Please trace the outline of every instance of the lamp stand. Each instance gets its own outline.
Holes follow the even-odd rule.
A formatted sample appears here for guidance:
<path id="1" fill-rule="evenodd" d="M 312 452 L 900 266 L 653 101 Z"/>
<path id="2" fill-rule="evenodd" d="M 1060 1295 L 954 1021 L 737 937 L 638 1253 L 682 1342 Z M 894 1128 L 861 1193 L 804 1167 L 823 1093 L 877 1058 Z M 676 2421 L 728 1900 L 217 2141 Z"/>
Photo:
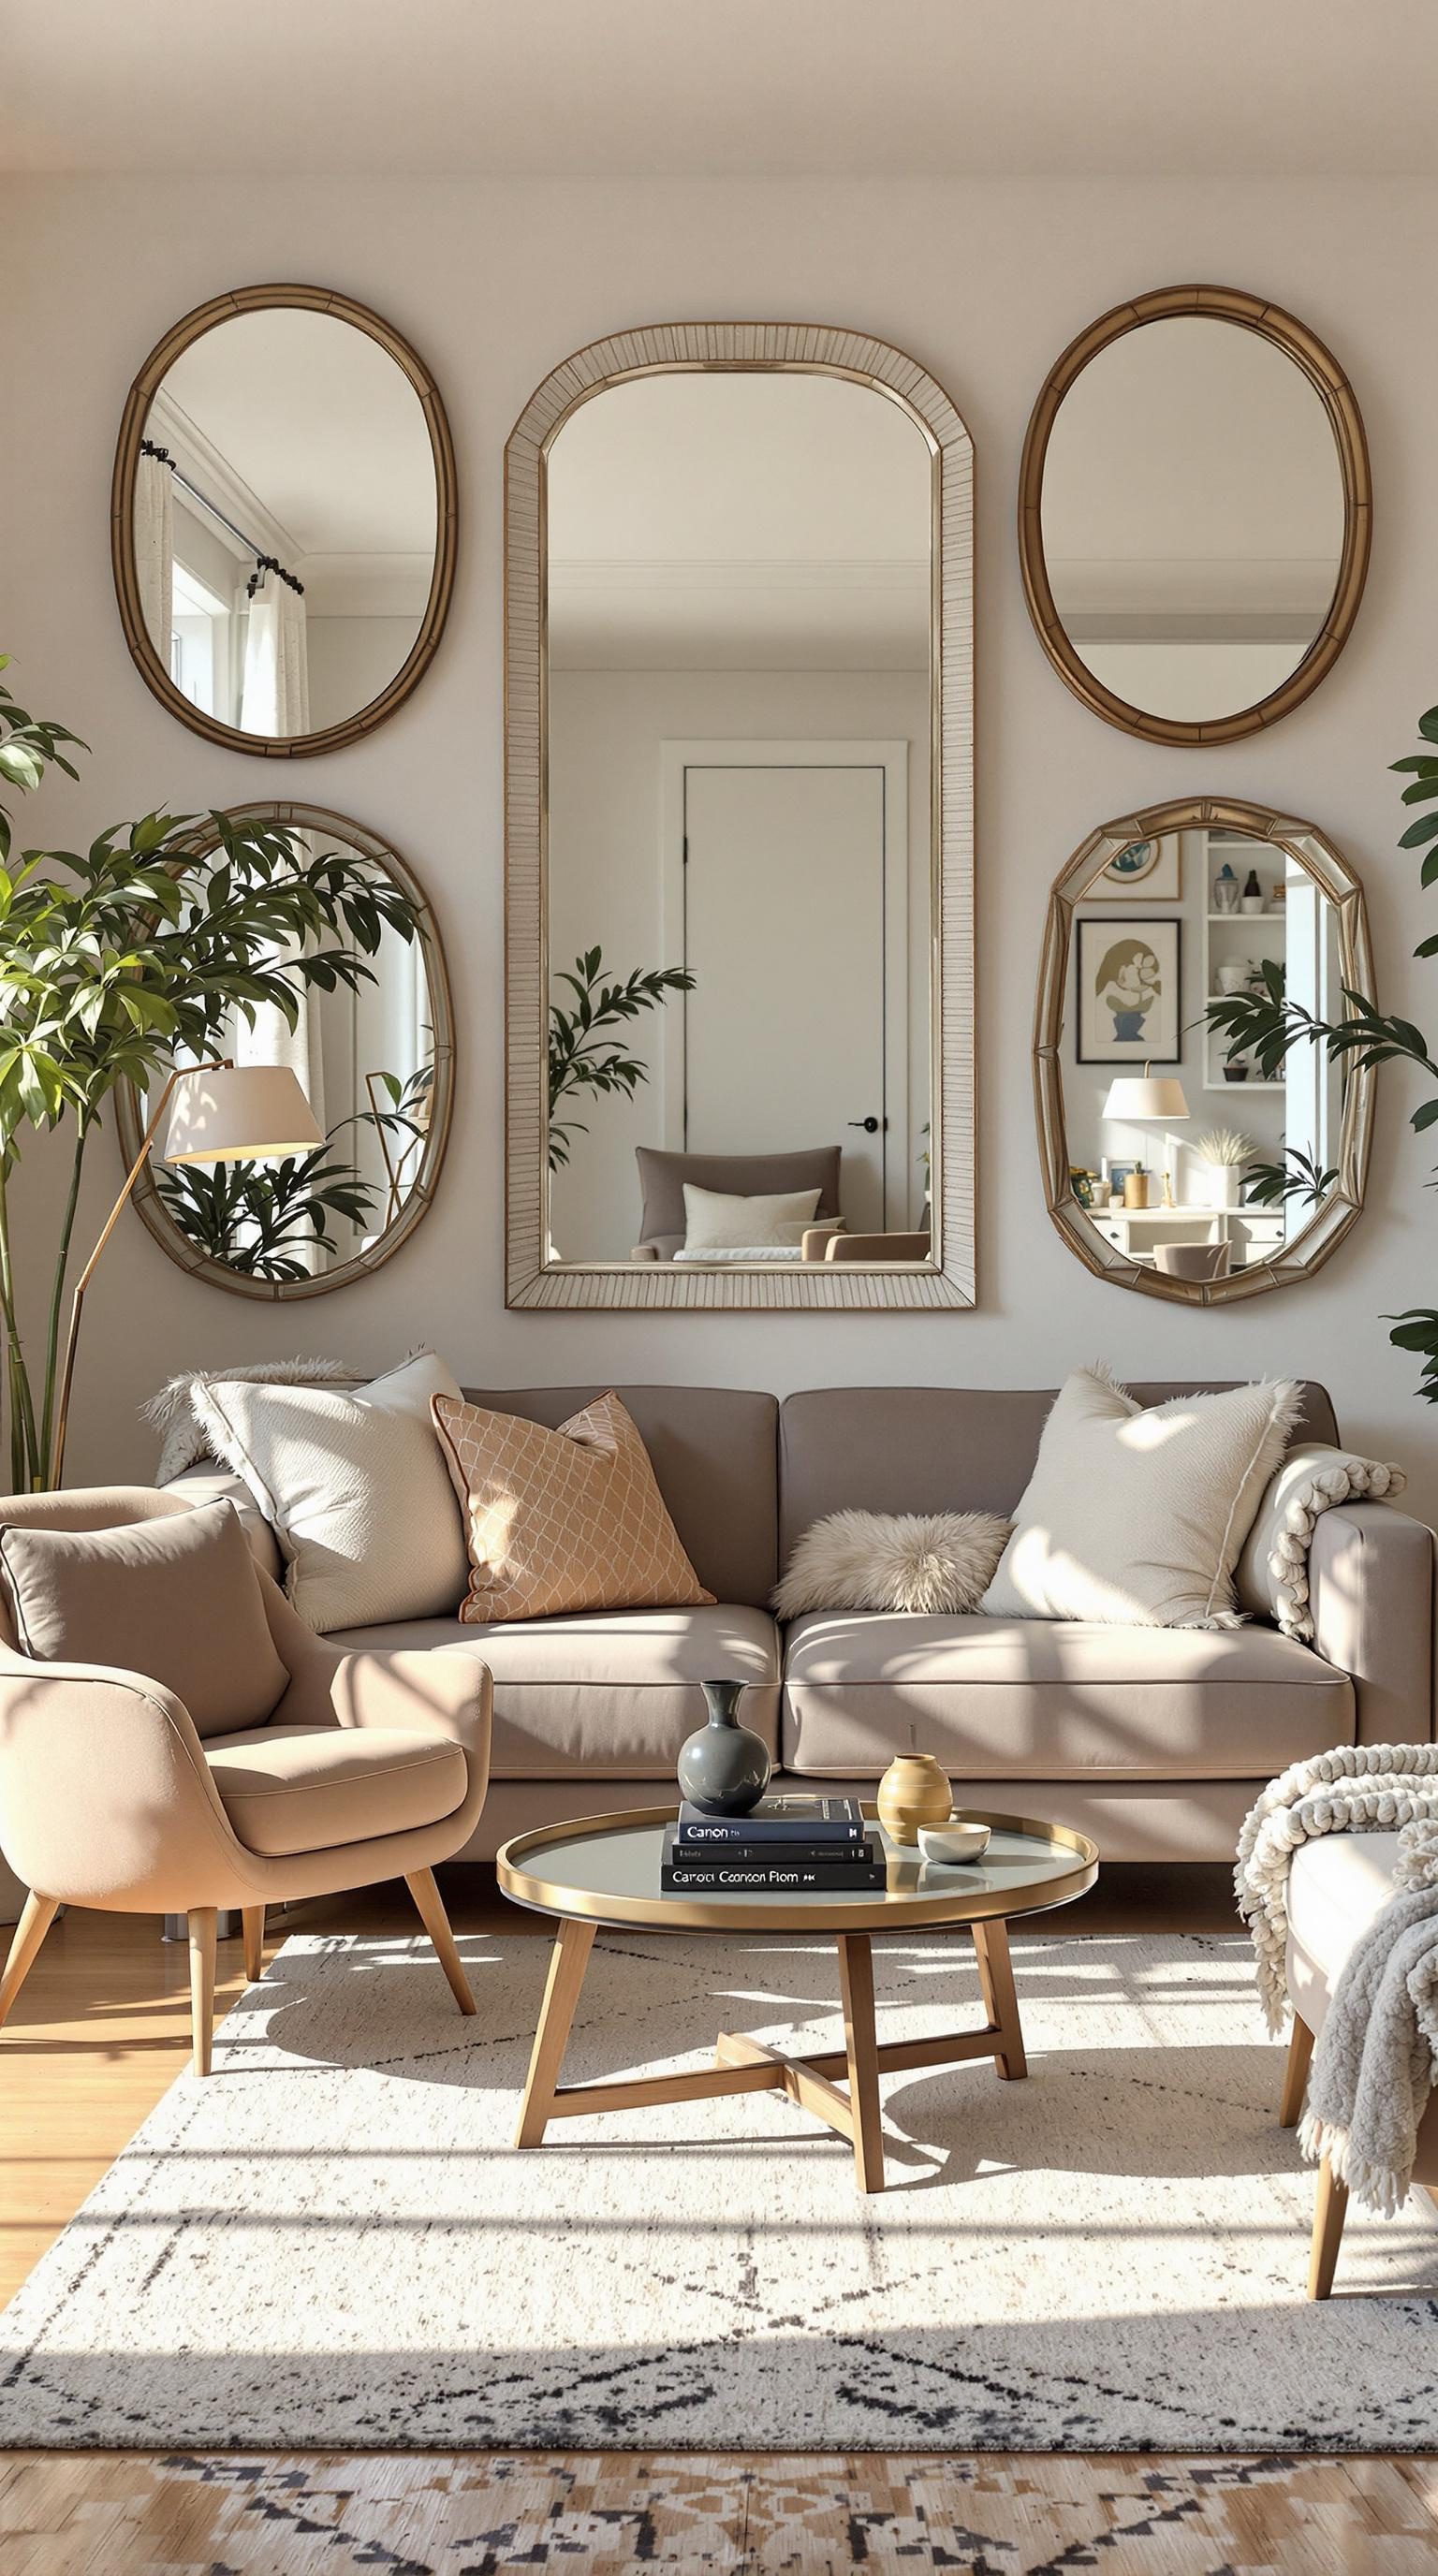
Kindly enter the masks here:
<path id="1" fill-rule="evenodd" d="M 58 1393 L 56 1419 L 47 1470 L 49 1489 L 58 1490 L 62 1476 L 68 1424 L 68 1415 L 85 1292 L 115 1227 L 129 1201 L 178 1082 L 191 1074 L 224 1069 L 228 1059 L 211 1059 L 195 1065 L 172 1069 L 149 1121 L 138 1152 L 73 1291 Z"/>

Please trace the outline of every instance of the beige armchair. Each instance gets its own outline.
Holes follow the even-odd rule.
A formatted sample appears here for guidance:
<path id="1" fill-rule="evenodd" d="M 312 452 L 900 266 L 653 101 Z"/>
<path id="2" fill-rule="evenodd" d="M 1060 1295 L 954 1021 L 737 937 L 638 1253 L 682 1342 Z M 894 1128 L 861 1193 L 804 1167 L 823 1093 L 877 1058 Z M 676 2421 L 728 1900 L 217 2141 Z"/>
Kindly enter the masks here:
<path id="1" fill-rule="evenodd" d="M 137 1671 L 36 1660 L 19 1649 L 0 1601 L 0 1844 L 30 1890 L 0 1983 L 2 2026 L 60 1904 L 189 1918 L 194 2069 L 210 2070 L 217 1911 L 241 1910 L 247 1975 L 262 1974 L 265 1907 L 404 1877 L 462 2013 L 475 2007 L 432 1871 L 472 1836 L 488 1786 L 491 1686 L 488 1669 L 466 1651 L 339 1652 L 310 1630 L 257 1566 L 269 1631 L 289 1683 L 267 1723 L 239 1734 L 202 1737 L 178 1698 Z M 142 1487 L 0 1499 L 0 1524 L 85 1532 L 114 1528 L 187 1509 L 183 1499 Z"/>
<path id="2" fill-rule="evenodd" d="M 824 1228 L 808 1229 L 801 1239 L 801 1260 L 820 1260 L 830 1263 L 880 1262 L 909 1263 L 930 1260 L 932 1247 L 928 1231 L 896 1231 L 884 1233 L 856 1234 Z"/>

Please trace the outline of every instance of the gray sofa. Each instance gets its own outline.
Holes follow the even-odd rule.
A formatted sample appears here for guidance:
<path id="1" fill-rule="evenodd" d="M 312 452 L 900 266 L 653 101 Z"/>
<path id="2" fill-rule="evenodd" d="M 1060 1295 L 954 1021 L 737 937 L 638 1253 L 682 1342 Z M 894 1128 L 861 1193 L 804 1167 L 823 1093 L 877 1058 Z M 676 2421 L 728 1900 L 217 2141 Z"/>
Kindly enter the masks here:
<path id="1" fill-rule="evenodd" d="M 1284 1637 L 1262 1616 L 1235 1632 L 827 1612 L 778 1627 L 767 1601 L 792 1544 L 820 1515 L 848 1505 L 886 1511 L 1012 1509 L 1028 1480 L 1053 1391 L 828 1388 L 790 1396 L 690 1387 L 622 1387 L 673 1517 L 714 1608 L 616 1613 L 478 1628 L 446 1618 L 345 1632 L 335 1641 L 362 1647 L 462 1643 L 489 1664 L 495 1681 L 492 1784 L 478 1830 L 460 1858 L 488 1859 L 508 1836 L 536 1822 L 671 1799 L 678 1746 L 703 1719 L 702 1679 L 734 1676 L 750 1684 L 743 1711 L 795 1782 L 871 1792 L 895 1750 L 933 1750 L 952 1776 L 961 1803 L 1053 1818 L 1092 1832 L 1109 1860 L 1231 1860 L 1239 1823 L 1260 1787 L 1294 1760 L 1344 1741 L 1430 1740 L 1435 1726 L 1434 1535 L 1386 1503 L 1347 1504 L 1319 1521 L 1310 1569 L 1317 1634 L 1313 1648 Z M 555 1426 L 603 1389 L 466 1390 L 476 1402 Z M 1328 1394 L 1309 1384 L 1301 1433 L 1338 1438 Z M 211 1466 L 180 1480 L 195 1495 L 241 1490 Z M 248 1507 L 254 1545 L 276 1571 L 274 1538 Z M 1147 1404 L 1196 1389 L 1159 1383 L 1132 1389 Z"/>

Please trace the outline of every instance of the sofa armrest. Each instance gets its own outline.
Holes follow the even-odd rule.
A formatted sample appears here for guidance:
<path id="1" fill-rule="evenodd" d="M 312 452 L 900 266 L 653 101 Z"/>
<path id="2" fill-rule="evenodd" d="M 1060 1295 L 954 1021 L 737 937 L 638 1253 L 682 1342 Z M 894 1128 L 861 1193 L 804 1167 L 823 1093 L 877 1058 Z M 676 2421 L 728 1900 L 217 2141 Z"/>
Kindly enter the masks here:
<path id="1" fill-rule="evenodd" d="M 1356 1738 L 1361 1743 L 1429 1742 L 1435 1732 L 1435 1549 L 1433 1533 L 1423 1524 L 1383 1502 L 1350 1502 L 1326 1512 L 1316 1523 L 1310 1551 L 1309 1580 L 1315 1651 L 1353 1678 L 1357 1704 Z"/>
<path id="2" fill-rule="evenodd" d="M 657 1262 L 660 1256 L 657 1245 L 649 1240 L 636 1245 L 631 1250 L 629 1257 L 631 1262 Z"/>

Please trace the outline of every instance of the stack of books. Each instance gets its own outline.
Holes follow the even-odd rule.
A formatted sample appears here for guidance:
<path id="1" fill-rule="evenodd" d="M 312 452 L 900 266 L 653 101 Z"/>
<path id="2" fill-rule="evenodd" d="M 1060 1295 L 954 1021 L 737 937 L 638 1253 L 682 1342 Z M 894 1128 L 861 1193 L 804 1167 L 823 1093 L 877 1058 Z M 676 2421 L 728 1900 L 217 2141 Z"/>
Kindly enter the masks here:
<path id="1" fill-rule="evenodd" d="M 661 1867 L 661 1889 L 667 1893 L 755 1892 L 766 1893 L 883 1891 L 887 1883 L 886 1865 L 855 1796 L 790 1793 L 768 1797 L 744 1816 L 708 1814 L 685 1801 L 676 1825 L 666 1830 Z"/>

